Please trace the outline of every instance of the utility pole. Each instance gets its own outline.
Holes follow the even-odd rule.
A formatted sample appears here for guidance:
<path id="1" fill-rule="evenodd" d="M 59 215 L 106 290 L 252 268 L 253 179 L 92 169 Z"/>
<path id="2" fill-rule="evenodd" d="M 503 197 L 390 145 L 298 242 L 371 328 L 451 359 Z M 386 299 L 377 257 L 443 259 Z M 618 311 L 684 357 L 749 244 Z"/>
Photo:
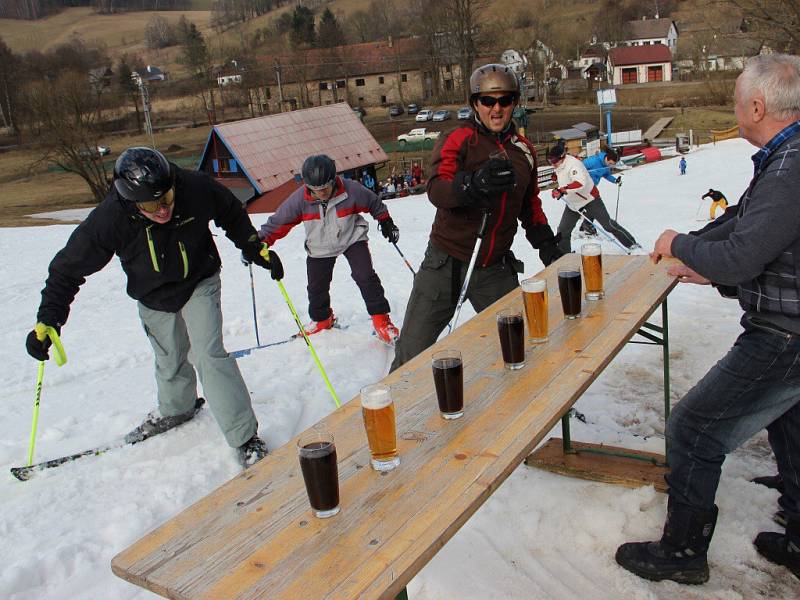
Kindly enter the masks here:
<path id="1" fill-rule="evenodd" d="M 151 139 L 151 145 L 154 150 L 156 147 L 150 115 L 150 103 L 148 90 L 141 77 L 136 80 L 141 94 L 143 110 L 145 117 L 145 130 Z"/>
<path id="2" fill-rule="evenodd" d="M 281 76 L 281 68 L 280 64 L 276 58 L 274 64 L 277 79 L 279 96 L 280 108 L 280 112 L 283 112 L 284 106 L 284 100 L 282 87 Z"/>

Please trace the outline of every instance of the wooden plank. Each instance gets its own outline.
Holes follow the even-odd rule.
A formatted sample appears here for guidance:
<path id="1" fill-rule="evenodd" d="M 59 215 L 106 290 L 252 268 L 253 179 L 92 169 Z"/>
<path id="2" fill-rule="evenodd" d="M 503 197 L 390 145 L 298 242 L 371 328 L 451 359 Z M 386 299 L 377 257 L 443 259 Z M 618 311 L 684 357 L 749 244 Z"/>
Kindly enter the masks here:
<path id="1" fill-rule="evenodd" d="M 392 386 L 398 411 L 400 468 L 383 476 L 372 471 L 357 399 L 353 399 L 320 423 L 335 434 L 339 464 L 342 513 L 325 521 L 312 518 L 298 466 L 293 440 L 115 557 L 111 566 L 117 575 L 169 598 L 317 598 L 394 597 L 539 443 L 564 412 L 579 397 L 673 287 L 674 279 L 666 275 L 666 264 L 651 265 L 646 257 L 604 256 L 606 300 L 584 304 L 584 317 L 574 321 L 563 320 L 557 292 L 556 263 L 544 271 L 550 290 L 550 342 L 526 348 L 526 367 L 513 373 L 504 369 L 493 319 L 497 309 L 522 305 L 519 291 L 512 292 L 384 380 Z M 459 347 L 464 358 L 465 416 L 455 422 L 440 419 L 430 369 L 430 353 L 445 347 Z"/>
<path id="2" fill-rule="evenodd" d="M 667 486 L 664 476 L 669 472 L 669 468 L 664 466 L 665 458 L 662 454 L 639 451 L 634 452 L 628 449 L 611 446 L 572 441 L 571 446 L 574 452 L 564 454 L 561 438 L 552 438 L 525 459 L 525 464 L 563 475 L 589 480 L 625 486 L 631 488 L 653 485 L 657 491 L 666 492 Z M 652 462 L 617 456 L 587 452 L 587 450 L 616 453 L 629 455 L 635 454 Z"/>

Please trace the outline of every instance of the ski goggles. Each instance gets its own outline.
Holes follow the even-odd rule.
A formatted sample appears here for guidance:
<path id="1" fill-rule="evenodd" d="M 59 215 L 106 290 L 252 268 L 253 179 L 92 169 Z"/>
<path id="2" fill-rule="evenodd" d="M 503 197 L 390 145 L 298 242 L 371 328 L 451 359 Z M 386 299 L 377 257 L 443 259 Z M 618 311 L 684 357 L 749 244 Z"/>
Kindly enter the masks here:
<path id="1" fill-rule="evenodd" d="M 477 101 L 485 107 L 490 108 L 494 107 L 497 104 L 504 108 L 508 107 L 516 101 L 516 96 L 512 94 L 508 94 L 498 98 L 491 96 L 478 96 Z"/>
<path id="2" fill-rule="evenodd" d="M 307 184 L 306 183 L 306 187 L 313 192 L 319 192 L 332 191 L 334 183 L 334 181 L 332 181 L 320 186 L 315 186 Z"/>
<path id="3" fill-rule="evenodd" d="M 171 206 L 174 202 L 174 188 L 171 188 L 159 198 L 151 201 L 139 202 L 135 203 L 138 208 L 144 212 L 154 213 L 162 206 Z"/>

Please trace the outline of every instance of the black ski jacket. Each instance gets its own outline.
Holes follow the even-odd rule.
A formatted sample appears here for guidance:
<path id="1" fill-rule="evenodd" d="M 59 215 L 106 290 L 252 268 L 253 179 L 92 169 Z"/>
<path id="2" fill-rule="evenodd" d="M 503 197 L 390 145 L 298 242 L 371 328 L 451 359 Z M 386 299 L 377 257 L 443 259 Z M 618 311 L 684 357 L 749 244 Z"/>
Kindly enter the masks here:
<path id="1" fill-rule="evenodd" d="M 139 214 L 134 205 L 119 197 L 113 186 L 106 197 L 73 232 L 64 248 L 57 253 L 51 263 L 37 316 L 39 322 L 59 327 L 66 322 L 71 302 L 88 276 L 102 269 L 116 253 L 127 276 L 127 294 L 155 311 L 178 312 L 188 300 L 199 282 L 220 270 L 221 261 L 208 224 L 212 219 L 241 250 L 257 233 L 242 204 L 230 191 L 206 174 L 175 168 L 176 172 L 175 206 L 172 218 L 167 224 L 158 224 Z"/>

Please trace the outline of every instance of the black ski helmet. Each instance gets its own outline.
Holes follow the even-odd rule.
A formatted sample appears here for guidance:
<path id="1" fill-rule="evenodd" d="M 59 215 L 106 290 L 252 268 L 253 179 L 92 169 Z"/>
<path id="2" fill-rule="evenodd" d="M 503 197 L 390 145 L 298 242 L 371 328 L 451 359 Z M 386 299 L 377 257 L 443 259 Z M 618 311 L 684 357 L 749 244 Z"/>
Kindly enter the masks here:
<path id="1" fill-rule="evenodd" d="M 606 157 L 616 163 L 617 162 L 619 161 L 619 152 L 614 148 L 609 146 L 605 151 L 606 155 Z"/>
<path id="2" fill-rule="evenodd" d="M 554 145 L 548 148 L 546 156 L 548 161 L 552 163 L 557 162 L 565 156 L 566 152 L 565 146 L 563 140 L 558 140 Z"/>
<path id="3" fill-rule="evenodd" d="M 119 195 L 125 200 L 135 203 L 155 201 L 161 197 L 172 188 L 174 181 L 174 173 L 170 164 L 164 155 L 158 151 L 147 147 L 133 147 L 125 150 L 116 160 L 114 170 L 114 185 Z"/>
<path id="4" fill-rule="evenodd" d="M 336 169 L 334 161 L 328 156 L 324 154 L 312 155 L 305 159 L 302 168 L 302 177 L 305 184 L 312 189 L 320 189 L 325 187 L 333 182 L 336 176 Z"/>

